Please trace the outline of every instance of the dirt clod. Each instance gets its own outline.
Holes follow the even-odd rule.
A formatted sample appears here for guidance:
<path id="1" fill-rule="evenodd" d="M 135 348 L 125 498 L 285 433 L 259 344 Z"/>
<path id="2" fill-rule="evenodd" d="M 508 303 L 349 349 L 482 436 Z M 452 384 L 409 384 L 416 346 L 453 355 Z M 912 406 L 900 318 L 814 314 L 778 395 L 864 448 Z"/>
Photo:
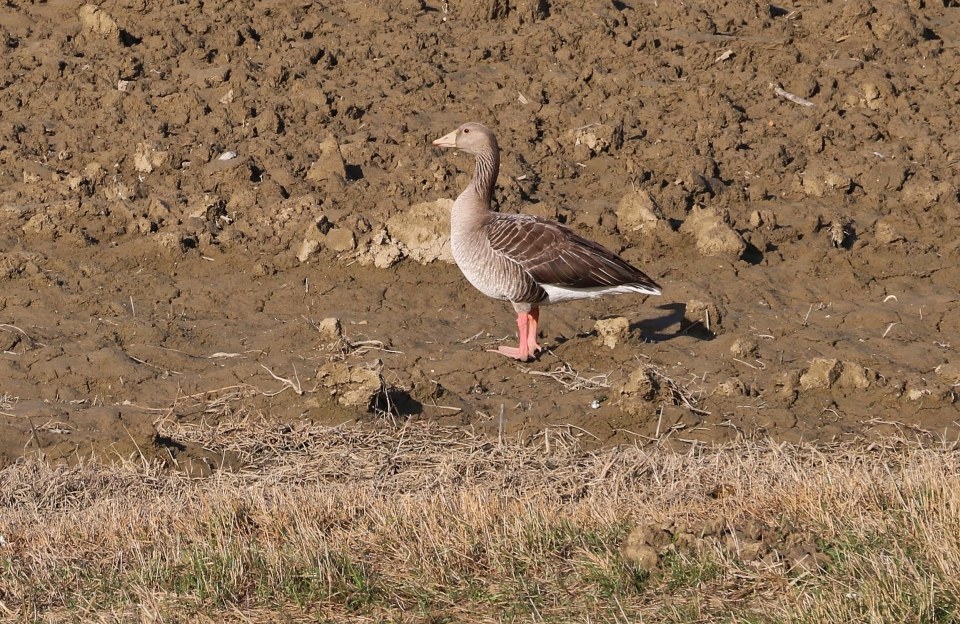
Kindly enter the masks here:
<path id="1" fill-rule="evenodd" d="M 880 219 L 875 226 L 875 237 L 878 243 L 888 245 L 896 242 L 905 240 L 896 227 L 889 219 Z"/>
<path id="2" fill-rule="evenodd" d="M 327 344 L 334 344 L 343 339 L 343 332 L 342 325 L 339 319 L 334 317 L 328 317 L 320 321 L 317 325 L 317 329 L 320 341 Z"/>
<path id="3" fill-rule="evenodd" d="M 618 229 L 625 234 L 636 231 L 647 233 L 657 227 L 662 221 L 663 215 L 650 193 L 642 189 L 638 189 L 627 194 L 619 201 L 616 210 Z"/>
<path id="4" fill-rule="evenodd" d="M 85 4 L 79 8 L 79 15 L 81 26 L 85 29 L 96 34 L 111 38 L 118 38 L 120 33 L 119 27 L 111 15 L 96 5 L 89 4 Z"/>
<path id="5" fill-rule="evenodd" d="M 598 344 L 612 349 L 629 338 L 630 331 L 629 320 L 624 317 L 616 317 L 612 318 L 599 320 L 595 323 L 594 328 L 598 335 Z"/>
<path id="6" fill-rule="evenodd" d="M 845 360 L 842 364 L 842 371 L 838 378 L 839 386 L 861 390 L 868 388 L 876 377 L 876 374 L 857 363 Z"/>
<path id="7" fill-rule="evenodd" d="M 450 211 L 454 201 L 447 199 L 439 199 L 434 202 L 426 202 L 415 205 L 396 214 L 387 221 L 387 226 L 393 239 L 400 243 L 407 256 L 416 261 L 425 264 L 440 260 L 454 262 L 450 248 Z"/>
<path id="8" fill-rule="evenodd" d="M 356 408 L 366 411 L 373 407 L 382 390 L 381 378 L 377 372 L 369 368 L 350 364 L 343 362 L 332 362 L 319 367 L 316 376 L 318 387 L 327 389 L 340 405 L 349 408 Z"/>
<path id="9" fill-rule="evenodd" d="M 814 358 L 810 363 L 806 370 L 800 375 L 800 384 L 802 388 L 806 390 L 817 389 L 827 389 L 833 386 L 840 376 L 843 366 L 839 360 L 828 358 Z"/>
<path id="10" fill-rule="evenodd" d="M 620 400 L 621 409 L 632 415 L 648 414 L 652 408 L 650 403 L 657 395 L 659 387 L 656 377 L 650 368 L 642 365 L 631 372 L 627 379 L 618 389 Z"/>
<path id="11" fill-rule="evenodd" d="M 737 357 L 743 358 L 751 356 L 755 354 L 759 348 L 759 344 L 757 340 L 749 336 L 742 336 L 733 341 L 730 347 L 730 353 Z"/>
<path id="12" fill-rule="evenodd" d="M 746 249 L 746 244 L 741 235 L 728 224 L 724 216 L 713 210 L 699 208 L 695 208 L 679 231 L 692 234 L 698 251 L 705 256 L 717 256 L 738 259 Z"/>
<path id="13" fill-rule="evenodd" d="M 960 384 L 960 362 L 947 362 L 936 367 L 936 373 L 948 383 L 956 384 Z"/>

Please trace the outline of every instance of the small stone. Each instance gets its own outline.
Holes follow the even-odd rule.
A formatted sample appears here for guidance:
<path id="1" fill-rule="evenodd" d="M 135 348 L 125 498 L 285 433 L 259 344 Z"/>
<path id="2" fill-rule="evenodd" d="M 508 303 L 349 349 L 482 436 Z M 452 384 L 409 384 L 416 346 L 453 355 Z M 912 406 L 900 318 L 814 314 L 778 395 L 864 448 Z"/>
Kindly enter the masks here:
<path id="1" fill-rule="evenodd" d="M 95 161 L 92 161 L 84 167 L 83 174 L 86 179 L 94 183 L 98 183 L 102 180 L 106 173 L 101 164 Z"/>
<path id="2" fill-rule="evenodd" d="M 182 238 L 178 232 L 168 231 L 158 233 L 154 239 L 161 248 L 163 248 L 174 251 L 185 251 L 181 243 Z"/>
<path id="3" fill-rule="evenodd" d="M 631 373 L 625 382 L 619 387 L 620 403 L 621 410 L 633 415 L 643 415 L 650 411 L 651 407 L 650 403 L 656 396 L 659 390 L 659 385 L 653 372 L 649 367 L 641 365 Z"/>
<path id="4" fill-rule="evenodd" d="M 635 528 L 626 538 L 620 548 L 623 557 L 625 561 L 639 569 L 650 572 L 656 568 L 659 558 L 657 549 L 669 542 L 670 537 L 666 532 L 647 525 L 642 525 Z"/>
<path id="5" fill-rule="evenodd" d="M 829 389 L 838 379 L 842 370 L 842 365 L 838 360 L 829 358 L 814 358 L 805 372 L 800 375 L 800 387 L 806 390 L 813 389 Z"/>
<path id="6" fill-rule="evenodd" d="M 685 529 L 690 533 L 699 538 L 714 536 L 720 536 L 727 532 L 728 526 L 728 522 L 725 518 L 718 516 L 712 516 L 699 521 L 694 521 Z"/>
<path id="7" fill-rule="evenodd" d="M 319 250 L 320 246 L 319 240 L 313 239 L 307 239 L 302 242 L 296 256 L 301 263 L 305 262 L 308 258 Z"/>
<path id="8" fill-rule="evenodd" d="M 647 232 L 655 228 L 663 219 L 662 213 L 653 198 L 647 191 L 639 189 L 625 195 L 618 204 L 616 210 L 618 228 L 620 232 L 637 231 Z"/>
<path id="9" fill-rule="evenodd" d="M 275 274 L 277 270 L 273 265 L 263 262 L 256 262 L 253 267 L 253 273 L 255 277 L 263 277 Z"/>
<path id="10" fill-rule="evenodd" d="M 617 317 L 613 318 L 598 320 L 595 324 L 594 328 L 598 335 L 598 343 L 612 349 L 626 341 L 629 337 L 630 328 L 628 319 L 624 317 Z"/>
<path id="11" fill-rule="evenodd" d="M 339 145 L 334 138 L 329 137 L 320 143 L 318 159 L 310 167 L 306 175 L 307 180 L 314 183 L 331 182 L 338 186 L 342 186 L 347 178 L 346 169 Z"/>
<path id="12" fill-rule="evenodd" d="M 97 6 L 92 4 L 85 4 L 79 8 L 79 15 L 81 27 L 85 30 L 110 38 L 119 38 L 120 33 L 120 29 L 116 22 L 111 15 Z"/>
<path id="13" fill-rule="evenodd" d="M 918 401 L 920 400 L 929 393 L 927 391 L 915 388 L 914 388 L 907 391 L 907 398 L 912 401 Z"/>
<path id="14" fill-rule="evenodd" d="M 814 161 L 809 164 L 807 168 L 802 174 L 802 191 L 808 195 L 816 197 L 821 197 L 836 191 L 845 192 L 849 190 L 853 183 L 852 178 L 835 170 L 836 164 L 828 164 L 818 161 Z"/>
<path id="15" fill-rule="evenodd" d="M 797 420 L 796 415 L 792 410 L 780 408 L 766 408 L 759 411 L 754 420 L 756 427 L 765 430 L 769 433 L 773 433 L 787 431 L 796 427 Z"/>
<path id="16" fill-rule="evenodd" d="M 22 172 L 22 179 L 25 184 L 34 184 L 40 182 L 55 181 L 59 178 L 54 171 L 46 166 L 37 162 L 28 161 L 24 164 L 24 168 Z"/>
<path id="17" fill-rule="evenodd" d="M 612 147 L 619 148 L 623 142 L 623 125 L 597 124 L 592 124 L 572 130 L 567 133 L 568 140 L 573 144 L 575 154 L 580 153 L 581 157 L 588 158 L 607 151 Z"/>
<path id="18" fill-rule="evenodd" d="M 751 540 L 757 541 L 761 540 L 767 529 L 763 523 L 757 520 L 748 520 L 741 528 L 742 533 Z"/>
<path id="19" fill-rule="evenodd" d="M 656 569 L 659 559 L 659 555 L 655 549 L 645 544 L 624 546 L 621 550 L 624 560 L 639 569 L 649 573 Z"/>
<path id="20" fill-rule="evenodd" d="M 147 218 L 156 223 L 161 224 L 168 220 L 170 216 L 170 207 L 168 203 L 160 198 L 152 197 L 148 203 L 146 214 Z"/>
<path id="21" fill-rule="evenodd" d="M 383 269 L 389 268 L 394 265 L 402 259 L 402 252 L 394 245 L 387 245 L 378 248 L 374 256 L 374 266 Z"/>
<path id="22" fill-rule="evenodd" d="M 141 173 L 150 173 L 155 169 L 165 164 L 168 158 L 168 152 L 157 150 L 154 145 L 148 142 L 142 142 L 137 145 L 134 155 L 134 169 Z"/>
<path id="23" fill-rule="evenodd" d="M 892 243 L 905 240 L 903 236 L 899 233 L 892 223 L 887 219 L 880 219 L 875 226 L 875 238 L 878 243 L 885 244 L 892 244 Z"/>
<path id="24" fill-rule="evenodd" d="M 397 242 L 391 239 L 385 230 L 380 230 L 371 237 L 366 245 L 366 248 L 359 253 L 357 259 L 362 266 L 368 266 L 371 264 L 378 268 L 384 269 L 392 266 L 401 260 L 403 256 L 403 252 Z"/>
<path id="25" fill-rule="evenodd" d="M 230 213 L 245 212 L 257 205 L 257 194 L 252 188 L 236 188 L 227 201 L 227 208 Z"/>
<path id="26" fill-rule="evenodd" d="M 684 324 L 689 327 L 697 323 L 701 323 L 704 329 L 714 334 L 720 333 L 721 315 L 717 306 L 714 303 L 693 299 L 686 303 L 684 314 Z"/>
<path id="27" fill-rule="evenodd" d="M 318 387 L 327 388 L 341 406 L 352 408 L 371 409 L 382 390 L 382 382 L 379 374 L 375 371 L 368 368 L 348 365 L 344 362 L 332 362 L 319 367 L 316 376 Z"/>
<path id="28" fill-rule="evenodd" d="M 785 395 L 790 395 L 795 392 L 800 383 L 800 371 L 796 370 L 787 370 L 777 375 L 774 384 L 780 394 Z"/>
<path id="29" fill-rule="evenodd" d="M 718 214 L 715 210 L 699 208 L 695 208 L 680 228 L 680 232 L 693 234 L 697 249 L 702 255 L 724 257 L 739 258 L 746 249 L 746 243 L 740 235 L 726 221 L 723 215 Z"/>
<path id="30" fill-rule="evenodd" d="M 713 394 L 718 396 L 729 397 L 742 396 L 746 394 L 746 388 L 741 380 L 735 379 L 731 379 L 720 383 L 715 387 Z"/>
<path id="31" fill-rule="evenodd" d="M 762 226 L 769 230 L 775 229 L 778 225 L 775 214 L 770 210 L 754 210 L 749 217 L 749 224 L 752 229 L 757 229 Z"/>
<path id="32" fill-rule="evenodd" d="M 329 230 L 324 238 L 323 242 L 324 246 L 336 252 L 344 252 L 351 251 L 356 248 L 356 239 L 353 231 L 348 228 L 335 227 Z"/>
<path id="33" fill-rule="evenodd" d="M 144 235 L 151 234 L 154 230 L 154 226 L 147 218 L 140 216 L 131 219 L 131 225 L 133 230 L 139 234 Z"/>
<path id="34" fill-rule="evenodd" d="M 944 197 L 949 196 L 955 197 L 958 189 L 949 182 L 934 180 L 928 174 L 924 176 L 914 176 L 905 182 L 902 193 L 905 203 L 918 205 L 924 208 L 934 205 Z"/>
<path id="35" fill-rule="evenodd" d="M 137 198 L 137 190 L 126 183 L 122 181 L 117 181 L 116 183 L 111 185 L 104 189 L 105 194 L 109 199 L 121 201 L 128 201 Z"/>
<path id="36" fill-rule="evenodd" d="M 817 552 L 815 545 L 811 544 L 801 544 L 782 555 L 783 561 L 787 564 L 791 574 L 807 575 L 821 571 L 830 564 L 830 557 L 822 553 Z"/>
<path id="37" fill-rule="evenodd" d="M 22 226 L 22 230 L 27 234 L 31 234 L 47 240 L 53 240 L 59 237 L 60 233 L 60 229 L 49 214 L 45 211 L 39 211 L 34 215 Z"/>
<path id="38" fill-rule="evenodd" d="M 898 191 L 902 189 L 908 173 L 908 168 L 898 160 L 887 160 L 872 166 L 858 179 L 866 193 L 881 193 L 885 191 Z"/>
<path id="39" fill-rule="evenodd" d="M 947 382 L 953 384 L 960 383 L 960 362 L 947 362 L 936 367 L 935 372 Z"/>
<path id="40" fill-rule="evenodd" d="M 744 336 L 736 339 L 730 347 L 730 351 L 734 356 L 742 358 L 748 357 L 754 355 L 759 348 L 759 343 L 753 338 L 748 336 Z"/>
<path id="41" fill-rule="evenodd" d="M 327 344 L 335 344 L 343 338 L 343 332 L 341 323 L 339 319 L 334 317 L 330 317 L 322 320 L 318 323 L 317 327 L 320 340 Z"/>
<path id="42" fill-rule="evenodd" d="M 729 256 L 738 259 L 748 247 L 741 236 L 731 226 L 724 224 L 718 224 L 713 227 L 701 231 L 697 236 L 697 250 L 705 256 Z"/>
<path id="43" fill-rule="evenodd" d="M 417 204 L 389 218 L 386 224 L 391 237 L 400 244 L 408 257 L 422 264 L 427 264 L 439 260 L 453 263 L 453 258 L 450 243 L 450 212 L 454 201 L 446 198 L 442 198 L 435 201 Z"/>
<path id="44" fill-rule="evenodd" d="M 740 558 L 744 561 L 754 561 L 758 560 L 769 551 L 769 547 L 764 541 L 758 541 L 754 542 L 740 543 L 739 550 Z"/>
<path id="45" fill-rule="evenodd" d="M 326 235 L 333 230 L 332 224 L 325 215 L 321 215 L 317 218 L 312 219 L 306 229 L 302 243 L 296 257 L 301 263 L 306 261 L 310 256 L 314 254 L 324 245 L 329 246 L 326 239 Z M 284 220 L 290 217 L 288 214 L 283 215 Z"/>
<path id="46" fill-rule="evenodd" d="M 68 186 L 71 191 L 78 191 L 86 181 L 85 177 L 80 174 L 75 173 L 67 175 L 65 180 Z"/>
<path id="47" fill-rule="evenodd" d="M 672 535 L 664 526 L 654 523 L 648 523 L 636 526 L 628 536 L 626 541 L 629 542 L 646 544 L 659 550 L 669 545 L 672 540 Z"/>
<path id="48" fill-rule="evenodd" d="M 842 363 L 842 371 L 839 377 L 838 383 L 842 387 L 857 389 L 867 389 L 871 384 L 873 375 L 864 367 L 854 362 L 846 361 Z"/>

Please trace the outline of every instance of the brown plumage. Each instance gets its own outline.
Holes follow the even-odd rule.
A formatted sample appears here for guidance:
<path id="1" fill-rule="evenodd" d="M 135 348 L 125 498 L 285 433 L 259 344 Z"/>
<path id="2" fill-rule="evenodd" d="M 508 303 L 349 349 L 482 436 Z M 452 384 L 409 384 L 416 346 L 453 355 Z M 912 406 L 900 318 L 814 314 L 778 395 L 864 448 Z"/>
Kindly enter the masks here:
<path id="1" fill-rule="evenodd" d="M 499 347 L 498 352 L 524 361 L 541 349 L 536 340 L 539 306 L 569 300 L 632 292 L 659 296 L 660 288 L 651 278 L 599 244 L 584 238 L 558 223 L 529 215 L 497 213 L 491 210 L 492 195 L 499 168 L 499 148 L 492 132 L 483 125 L 470 122 L 432 143 L 436 146 L 457 148 L 476 156 L 476 170 L 470 184 L 455 200 L 451 216 L 451 243 L 454 259 L 471 284 L 490 297 L 510 301 L 518 313 L 519 348 Z"/>

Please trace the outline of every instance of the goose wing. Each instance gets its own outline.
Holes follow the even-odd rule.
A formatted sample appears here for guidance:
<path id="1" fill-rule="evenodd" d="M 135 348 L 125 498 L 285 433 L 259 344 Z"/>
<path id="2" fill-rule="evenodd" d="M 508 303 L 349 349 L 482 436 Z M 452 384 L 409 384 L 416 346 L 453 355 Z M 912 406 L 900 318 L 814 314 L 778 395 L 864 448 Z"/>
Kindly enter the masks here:
<path id="1" fill-rule="evenodd" d="M 635 286 L 651 294 L 659 294 L 661 288 L 651 278 L 606 248 L 577 234 L 568 228 L 554 222 L 529 215 L 499 214 L 486 225 L 486 234 L 492 250 L 519 265 L 539 284 L 553 285 L 576 289 L 592 289 L 623 286 Z"/>

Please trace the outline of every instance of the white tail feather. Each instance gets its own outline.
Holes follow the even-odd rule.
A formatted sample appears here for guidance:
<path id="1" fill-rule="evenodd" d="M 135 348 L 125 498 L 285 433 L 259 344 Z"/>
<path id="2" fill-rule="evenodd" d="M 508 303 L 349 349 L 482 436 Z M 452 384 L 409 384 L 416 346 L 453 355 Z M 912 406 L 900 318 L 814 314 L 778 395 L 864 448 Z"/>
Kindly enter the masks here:
<path id="1" fill-rule="evenodd" d="M 540 284 L 548 296 L 547 301 L 542 302 L 541 305 L 551 304 L 571 300 L 602 297 L 607 295 L 635 293 L 633 294 L 658 295 L 662 294 L 659 289 L 641 285 L 627 285 L 580 288 L 547 284 Z"/>

